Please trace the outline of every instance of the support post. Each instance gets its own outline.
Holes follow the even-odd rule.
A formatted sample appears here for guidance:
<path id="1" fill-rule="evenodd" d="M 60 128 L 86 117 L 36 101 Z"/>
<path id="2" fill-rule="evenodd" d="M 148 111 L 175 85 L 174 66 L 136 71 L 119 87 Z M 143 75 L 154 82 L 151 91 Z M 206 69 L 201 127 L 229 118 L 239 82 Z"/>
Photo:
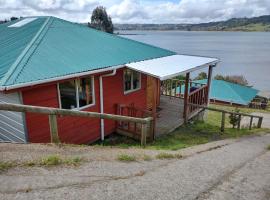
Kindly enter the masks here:
<path id="1" fill-rule="evenodd" d="M 209 105 L 210 99 L 210 91 L 211 87 L 212 77 L 213 68 L 214 66 L 213 65 L 209 65 L 208 73 L 207 88 L 207 97 L 206 95 L 207 101 L 206 100 L 207 103 L 207 107 Z"/>
<path id="2" fill-rule="evenodd" d="M 240 130 L 241 120 L 241 115 L 239 115 L 237 127 L 238 130 Z"/>
<path id="3" fill-rule="evenodd" d="M 188 121 L 188 99 L 189 89 L 189 85 L 190 73 L 188 73 L 186 74 L 185 83 L 184 98 L 184 114 L 183 112 L 184 122 L 187 123 Z"/>
<path id="4" fill-rule="evenodd" d="M 144 147 L 146 146 L 146 140 L 147 132 L 148 124 L 147 123 L 143 123 L 142 125 L 141 132 L 141 146 Z"/>
<path id="5" fill-rule="evenodd" d="M 51 143 L 60 143 L 60 142 L 58 134 L 57 120 L 57 116 L 54 114 L 50 114 L 49 117 L 50 133 L 51 139 Z"/>
<path id="6" fill-rule="evenodd" d="M 221 131 L 223 134 L 225 127 L 225 112 L 222 112 L 221 126 Z"/>
<path id="7" fill-rule="evenodd" d="M 253 117 L 252 115 L 250 118 L 249 130 L 251 130 L 252 129 Z"/>
<path id="8" fill-rule="evenodd" d="M 257 128 L 261 128 L 263 118 L 261 116 L 258 120 L 258 123 Z"/>

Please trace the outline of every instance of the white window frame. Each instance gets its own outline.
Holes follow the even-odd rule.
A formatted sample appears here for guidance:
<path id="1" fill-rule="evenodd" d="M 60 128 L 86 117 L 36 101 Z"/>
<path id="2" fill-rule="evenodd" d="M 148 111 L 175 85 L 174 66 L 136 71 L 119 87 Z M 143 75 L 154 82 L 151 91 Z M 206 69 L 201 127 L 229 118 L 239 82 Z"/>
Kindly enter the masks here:
<path id="1" fill-rule="evenodd" d="M 130 69 L 124 69 L 123 72 L 123 87 L 124 93 L 125 95 L 139 90 L 141 89 L 141 73 L 137 71 Z M 132 72 L 131 79 L 131 84 L 132 82 L 131 87 L 131 89 L 130 90 L 126 90 L 125 92 L 125 72 L 126 70 L 130 70 L 130 71 L 139 73 L 139 87 L 135 89 L 133 89 L 133 74 Z"/>
<path id="2" fill-rule="evenodd" d="M 79 106 L 79 82 L 81 78 L 76 78 L 75 80 L 76 100 L 76 105 L 77 107 L 69 110 L 81 110 L 94 106 L 96 102 L 95 99 L 95 93 L 94 76 L 90 76 L 92 77 L 82 77 L 85 78 L 91 78 L 92 92 L 93 102 L 90 104 L 80 107 Z M 62 108 L 62 106 L 60 90 L 59 84 L 61 83 L 57 83 L 58 96 L 59 108 L 63 109 Z"/>

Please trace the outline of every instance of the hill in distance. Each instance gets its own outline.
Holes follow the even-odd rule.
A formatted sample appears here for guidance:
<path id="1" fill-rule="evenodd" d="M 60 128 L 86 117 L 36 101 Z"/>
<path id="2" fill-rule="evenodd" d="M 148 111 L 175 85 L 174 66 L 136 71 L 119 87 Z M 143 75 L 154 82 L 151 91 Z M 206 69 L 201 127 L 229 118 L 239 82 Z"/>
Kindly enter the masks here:
<path id="1" fill-rule="evenodd" d="M 266 32 L 270 31 L 270 15 L 264 15 L 264 16 L 249 18 L 233 18 L 226 21 L 213 22 L 196 24 L 114 24 L 115 30 L 168 30 L 191 31 L 257 31 Z"/>

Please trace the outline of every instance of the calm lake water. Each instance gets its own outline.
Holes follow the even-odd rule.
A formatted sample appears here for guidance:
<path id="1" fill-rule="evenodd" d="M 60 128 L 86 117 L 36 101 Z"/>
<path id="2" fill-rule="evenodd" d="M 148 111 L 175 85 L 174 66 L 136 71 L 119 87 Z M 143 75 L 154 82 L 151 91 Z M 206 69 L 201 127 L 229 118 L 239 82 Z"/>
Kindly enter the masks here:
<path id="1" fill-rule="evenodd" d="M 251 85 L 258 89 L 270 91 L 270 33 L 264 32 L 193 32 L 171 31 L 122 31 L 119 33 L 130 34 L 136 34 L 134 35 L 121 35 L 124 37 L 172 50 L 180 54 L 186 54 L 207 56 L 219 58 L 221 61 L 214 70 L 214 74 L 219 73 L 225 75 L 244 75 Z"/>

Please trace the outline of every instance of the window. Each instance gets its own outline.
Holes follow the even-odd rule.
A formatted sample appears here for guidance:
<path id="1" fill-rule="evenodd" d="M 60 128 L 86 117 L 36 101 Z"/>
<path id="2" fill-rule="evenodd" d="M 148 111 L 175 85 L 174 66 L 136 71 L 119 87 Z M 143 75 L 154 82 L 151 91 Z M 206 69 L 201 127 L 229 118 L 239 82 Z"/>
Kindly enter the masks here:
<path id="1" fill-rule="evenodd" d="M 133 71 L 129 69 L 125 69 L 127 70 L 124 70 L 124 93 L 128 93 L 134 91 L 139 90 L 141 86 L 141 74 L 139 72 Z"/>
<path id="2" fill-rule="evenodd" d="M 78 79 L 61 83 L 58 84 L 59 91 L 59 95 L 60 107 L 64 109 L 73 109 L 77 108 L 77 109 L 89 106 L 94 105 L 94 93 L 93 78 L 80 78 L 82 79 Z"/>

